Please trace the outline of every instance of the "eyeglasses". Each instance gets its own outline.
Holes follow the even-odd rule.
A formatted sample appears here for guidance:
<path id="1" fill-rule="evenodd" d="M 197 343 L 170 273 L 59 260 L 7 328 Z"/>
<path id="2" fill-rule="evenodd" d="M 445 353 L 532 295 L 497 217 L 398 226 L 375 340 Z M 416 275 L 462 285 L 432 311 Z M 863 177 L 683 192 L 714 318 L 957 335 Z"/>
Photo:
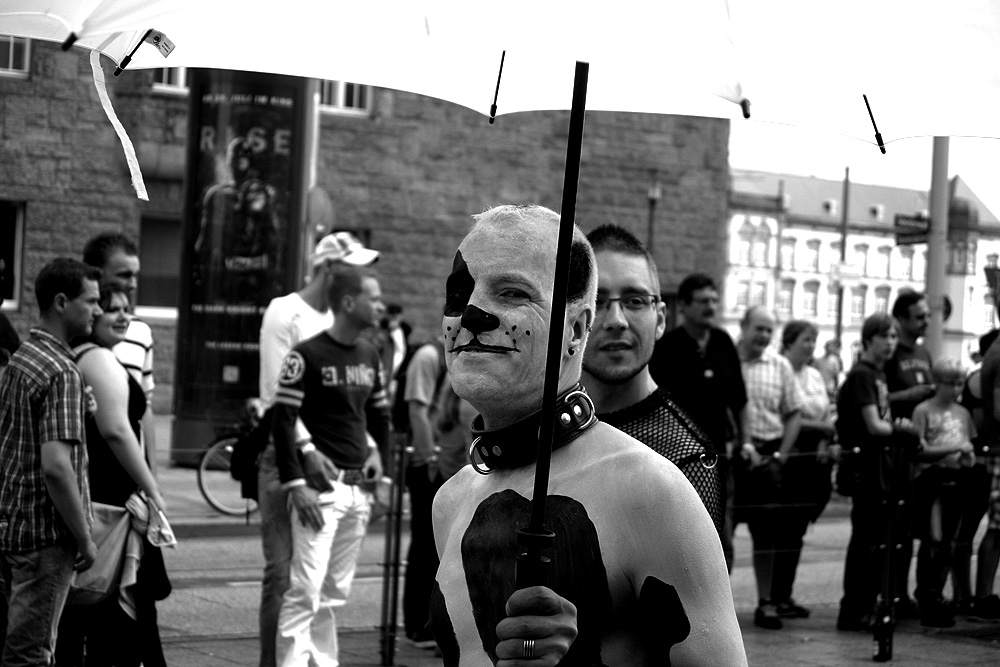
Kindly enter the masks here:
<path id="1" fill-rule="evenodd" d="M 597 296 L 595 312 L 596 316 L 603 316 L 610 310 L 612 302 L 619 302 L 622 309 L 626 312 L 640 312 L 648 308 L 659 301 L 658 295 L 627 295 L 625 296 L 612 298 L 601 296 Z"/>

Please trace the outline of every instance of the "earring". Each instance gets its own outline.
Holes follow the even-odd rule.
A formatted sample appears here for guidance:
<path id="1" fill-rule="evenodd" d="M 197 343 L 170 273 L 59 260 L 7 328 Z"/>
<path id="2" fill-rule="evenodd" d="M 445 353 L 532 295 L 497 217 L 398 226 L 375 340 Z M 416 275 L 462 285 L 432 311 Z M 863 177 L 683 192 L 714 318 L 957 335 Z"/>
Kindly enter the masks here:
<path id="1" fill-rule="evenodd" d="M 568 350 L 568 354 L 571 356 L 575 355 L 576 351 L 576 348 L 574 347 L 570 347 Z"/>

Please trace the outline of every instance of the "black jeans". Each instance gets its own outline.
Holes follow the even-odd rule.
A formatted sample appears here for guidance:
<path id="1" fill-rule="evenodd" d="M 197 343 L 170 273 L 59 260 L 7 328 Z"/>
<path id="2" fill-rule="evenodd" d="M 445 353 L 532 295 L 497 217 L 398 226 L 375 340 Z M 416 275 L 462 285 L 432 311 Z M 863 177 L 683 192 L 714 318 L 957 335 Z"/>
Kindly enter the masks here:
<path id="1" fill-rule="evenodd" d="M 433 481 L 429 480 L 427 464 L 408 466 L 406 473 L 406 485 L 410 496 L 411 530 L 403 592 L 403 609 L 405 630 L 408 636 L 423 630 L 427 624 L 430 596 L 439 563 L 434 541 L 432 519 L 432 504 L 434 496 L 444 482 L 439 472 Z"/>

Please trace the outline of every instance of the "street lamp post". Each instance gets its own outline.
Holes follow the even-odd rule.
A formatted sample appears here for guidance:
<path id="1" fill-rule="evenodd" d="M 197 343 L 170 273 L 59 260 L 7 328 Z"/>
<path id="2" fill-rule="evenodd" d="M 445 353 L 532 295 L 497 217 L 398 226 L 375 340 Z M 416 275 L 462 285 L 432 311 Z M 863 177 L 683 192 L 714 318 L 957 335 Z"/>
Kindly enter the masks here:
<path id="1" fill-rule="evenodd" d="M 652 185 L 649 188 L 647 195 L 649 208 L 648 219 L 647 248 L 651 254 L 654 250 L 655 210 L 658 202 L 662 196 L 662 188 L 654 174 Z"/>

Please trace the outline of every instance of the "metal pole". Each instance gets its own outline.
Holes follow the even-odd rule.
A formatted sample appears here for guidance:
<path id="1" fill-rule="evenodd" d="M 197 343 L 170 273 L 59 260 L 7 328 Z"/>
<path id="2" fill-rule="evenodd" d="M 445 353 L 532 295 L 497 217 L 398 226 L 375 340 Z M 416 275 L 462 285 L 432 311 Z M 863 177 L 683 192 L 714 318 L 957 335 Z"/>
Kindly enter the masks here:
<path id="1" fill-rule="evenodd" d="M 949 137 L 934 137 L 933 144 L 932 173 L 930 195 L 931 218 L 928 236 L 926 276 L 926 293 L 931 315 L 924 343 L 935 359 L 943 353 L 943 318 L 945 287 L 945 271 L 948 248 L 948 223 L 949 199 L 948 176 Z"/>
<path id="2" fill-rule="evenodd" d="M 845 167 L 845 175 L 843 184 L 842 195 L 843 205 L 842 210 L 840 231 L 841 233 L 840 264 L 842 269 L 846 261 L 846 251 L 848 227 L 848 218 L 850 183 L 849 178 L 849 167 Z M 844 279 L 842 275 L 838 277 L 838 306 L 835 329 L 835 337 L 838 341 L 842 338 L 844 298 Z"/>

